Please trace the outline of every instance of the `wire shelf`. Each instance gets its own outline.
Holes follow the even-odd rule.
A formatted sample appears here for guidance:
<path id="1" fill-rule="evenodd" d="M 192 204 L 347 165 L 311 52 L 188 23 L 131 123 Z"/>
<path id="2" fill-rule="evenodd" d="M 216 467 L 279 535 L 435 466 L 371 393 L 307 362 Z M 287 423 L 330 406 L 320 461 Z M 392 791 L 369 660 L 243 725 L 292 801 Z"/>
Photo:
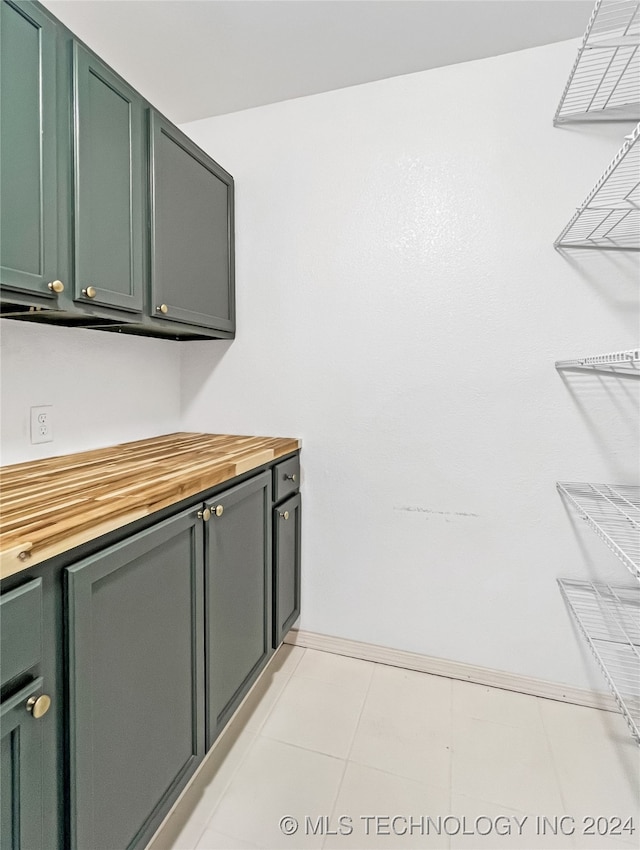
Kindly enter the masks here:
<path id="1" fill-rule="evenodd" d="M 613 120 L 640 120 L 640 2 L 636 0 L 597 0 L 575 62 L 554 117 L 554 124 L 578 120 L 591 120 L 595 117 Z"/>
<path id="2" fill-rule="evenodd" d="M 619 587 L 567 579 L 557 579 L 561 592 L 583 635 L 600 666 L 635 740 L 640 743 L 640 588 Z"/>
<path id="3" fill-rule="evenodd" d="M 589 369 L 595 371 L 605 371 L 623 375 L 640 376 L 640 348 L 605 354 L 586 357 L 578 359 L 556 361 L 555 365 L 556 369 L 574 368 Z"/>
<path id="4" fill-rule="evenodd" d="M 610 486 L 601 484 L 558 482 L 557 487 L 560 493 L 564 494 L 579 512 L 582 517 L 624 564 L 636 578 L 640 581 L 640 487 L 629 485 Z"/>
<path id="5" fill-rule="evenodd" d="M 594 188 L 555 241 L 554 246 L 627 250 L 640 250 L 640 145 L 635 145 L 640 135 L 640 123 L 627 138 L 625 143 Z"/>

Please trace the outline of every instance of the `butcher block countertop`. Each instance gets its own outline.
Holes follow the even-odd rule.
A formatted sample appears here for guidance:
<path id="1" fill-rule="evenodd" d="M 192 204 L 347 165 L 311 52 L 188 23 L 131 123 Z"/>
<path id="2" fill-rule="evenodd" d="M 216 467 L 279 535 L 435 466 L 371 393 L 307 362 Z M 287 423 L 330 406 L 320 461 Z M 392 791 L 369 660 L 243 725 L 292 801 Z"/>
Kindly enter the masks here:
<path id="1" fill-rule="evenodd" d="M 176 433 L 106 448 L 17 464 L 0 468 L 0 578 L 6 577 L 197 494 L 300 448 L 300 441 L 296 439 L 185 433 Z"/>

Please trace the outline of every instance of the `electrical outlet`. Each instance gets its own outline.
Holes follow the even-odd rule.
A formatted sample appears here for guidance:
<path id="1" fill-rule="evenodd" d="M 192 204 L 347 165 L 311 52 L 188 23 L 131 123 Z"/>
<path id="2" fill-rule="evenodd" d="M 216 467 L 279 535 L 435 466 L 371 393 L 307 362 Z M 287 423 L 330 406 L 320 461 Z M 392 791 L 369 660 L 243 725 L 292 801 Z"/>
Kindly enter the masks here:
<path id="1" fill-rule="evenodd" d="M 44 443 L 53 441 L 53 421 L 52 412 L 53 408 L 50 404 L 45 406 L 30 407 L 31 417 L 31 443 L 34 444 Z"/>

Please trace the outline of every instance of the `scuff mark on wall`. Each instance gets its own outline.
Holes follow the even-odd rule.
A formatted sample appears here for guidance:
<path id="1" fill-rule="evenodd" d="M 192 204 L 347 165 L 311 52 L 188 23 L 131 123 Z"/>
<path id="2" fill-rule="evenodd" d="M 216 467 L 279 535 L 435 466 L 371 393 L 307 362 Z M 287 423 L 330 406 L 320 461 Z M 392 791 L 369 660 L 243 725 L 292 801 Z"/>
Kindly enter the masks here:
<path id="1" fill-rule="evenodd" d="M 394 506 L 394 510 L 403 512 L 416 513 L 446 517 L 454 516 L 457 517 L 477 517 L 481 516 L 472 512 L 446 511 L 441 511 L 418 506 Z"/>

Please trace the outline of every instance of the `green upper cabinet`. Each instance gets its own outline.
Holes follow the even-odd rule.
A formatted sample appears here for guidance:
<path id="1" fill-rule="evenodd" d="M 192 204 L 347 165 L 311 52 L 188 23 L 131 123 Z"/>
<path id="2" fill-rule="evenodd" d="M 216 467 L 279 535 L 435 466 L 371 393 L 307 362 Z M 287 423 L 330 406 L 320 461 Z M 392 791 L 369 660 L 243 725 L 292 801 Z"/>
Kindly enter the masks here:
<path id="1" fill-rule="evenodd" d="M 55 297 L 50 285 L 58 278 L 57 260 L 56 115 L 56 26 L 37 5 L 27 2 L 15 3 L 1 2 L 0 10 L 0 284 L 12 291 Z"/>
<path id="2" fill-rule="evenodd" d="M 174 339 L 234 338 L 235 332 L 234 229 L 234 184 L 231 176 L 167 120 L 154 111 L 150 104 L 38 3 L 27 0 L 0 0 L 0 314 L 19 320 L 81 326 Z"/>
<path id="3" fill-rule="evenodd" d="M 150 114 L 151 200 L 151 312 L 160 319 L 198 325 L 232 333 L 235 329 L 233 240 L 234 190 L 233 178 L 174 126 L 152 110 Z"/>
<path id="4" fill-rule="evenodd" d="M 143 306 L 143 249 L 144 157 L 143 102 L 139 95 L 95 57 L 74 42 L 73 47 L 73 77 L 74 137 L 73 141 L 74 267 L 75 299 L 140 312 Z"/>

